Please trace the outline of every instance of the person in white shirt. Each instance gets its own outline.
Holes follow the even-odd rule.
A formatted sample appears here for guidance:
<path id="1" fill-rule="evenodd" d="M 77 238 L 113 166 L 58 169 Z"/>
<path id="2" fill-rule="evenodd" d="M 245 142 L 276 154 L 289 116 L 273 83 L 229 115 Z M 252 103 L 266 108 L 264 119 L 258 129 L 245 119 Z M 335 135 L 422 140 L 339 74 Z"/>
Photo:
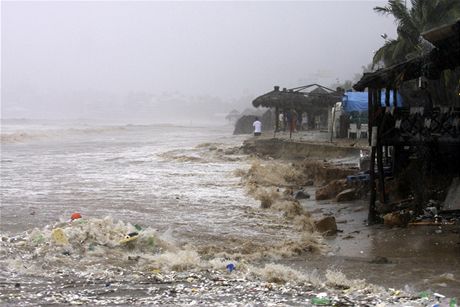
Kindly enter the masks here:
<path id="1" fill-rule="evenodd" d="M 262 124 L 259 120 L 257 116 L 253 124 L 254 130 L 254 136 L 260 136 L 261 134 Z"/>

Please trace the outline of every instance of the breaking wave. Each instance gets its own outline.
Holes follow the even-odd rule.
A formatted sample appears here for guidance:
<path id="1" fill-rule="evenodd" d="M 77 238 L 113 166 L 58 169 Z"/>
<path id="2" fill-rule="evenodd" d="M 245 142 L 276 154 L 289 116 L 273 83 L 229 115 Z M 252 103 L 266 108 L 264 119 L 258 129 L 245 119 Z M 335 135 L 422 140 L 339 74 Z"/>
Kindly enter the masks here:
<path id="1" fill-rule="evenodd" d="M 316 272 L 302 273 L 286 266 L 272 263 L 262 267 L 250 257 L 245 257 L 240 254 L 228 253 L 203 253 L 190 246 L 177 246 L 166 238 L 168 234 L 161 235 L 151 228 L 141 228 L 141 226 L 114 220 L 110 217 L 100 218 L 79 219 L 71 222 L 62 222 L 31 230 L 12 237 L 2 236 L 1 243 L 0 262 L 4 270 L 12 276 L 18 274 L 30 276 L 69 276 L 83 278 L 87 281 L 105 279 L 139 279 L 139 272 L 154 274 L 176 271 L 205 271 L 211 269 L 226 271 L 230 262 L 237 268 L 237 272 L 249 278 L 278 283 L 311 283 L 317 286 L 329 284 L 351 287 L 368 287 L 365 283 L 349 281 L 342 273 L 329 273 L 324 277 L 318 276 Z M 276 249 L 279 255 L 283 253 L 290 254 L 301 246 L 292 242 L 283 246 L 272 247 L 272 256 Z M 257 250 L 258 246 L 245 246 L 250 251 Z M 269 252 L 269 248 L 265 248 L 265 256 Z"/>
<path id="2" fill-rule="evenodd" d="M 193 303 L 190 297 L 206 295 L 205 303 L 217 302 L 221 295 L 229 291 L 238 296 L 251 291 L 268 295 L 259 297 L 265 304 L 267 299 L 278 301 L 284 295 L 284 302 L 295 301 L 301 296 L 300 305 L 315 301 L 329 304 L 344 302 L 351 304 L 398 306 L 406 302 L 427 303 L 427 298 L 419 299 L 401 291 L 374 286 L 362 280 L 348 279 L 341 271 L 327 270 L 323 276 L 314 269 L 297 270 L 291 267 L 273 262 L 261 264 L 249 260 L 215 256 L 204 256 L 192 248 L 187 246 L 180 248 L 167 241 L 153 230 L 106 217 L 102 219 L 92 218 L 60 223 L 29 231 L 13 237 L 2 236 L 0 258 L 3 270 L 0 275 L 6 294 L 0 294 L 1 301 L 28 302 L 32 305 L 45 302 L 59 304 L 107 304 L 132 303 L 134 299 L 141 303 L 182 304 L 186 302 Z M 38 284 L 28 283 L 28 290 L 18 292 L 20 282 L 12 286 L 5 280 L 15 280 L 20 276 L 47 278 L 47 282 Z M 134 290 L 133 284 L 143 290 L 134 297 L 103 295 L 112 292 Z M 115 283 L 117 289 L 106 289 Z M 259 300 L 252 297 L 249 302 Z M 51 284 L 54 291 L 48 291 Z M 102 289 L 97 284 L 105 284 Z"/>
<path id="3" fill-rule="evenodd" d="M 52 128 L 46 129 L 29 130 L 9 132 L 8 133 L 4 132 L 1 133 L 0 138 L 2 144 L 15 143 L 19 143 L 36 140 L 56 138 L 69 136 L 82 135 L 82 136 L 86 135 L 103 133 L 108 132 L 124 131 L 131 127 L 133 127 L 129 125 L 123 126 L 103 126 L 99 127 L 77 128 L 68 128 L 56 129 Z"/>
<path id="4" fill-rule="evenodd" d="M 189 150 L 173 150 L 158 154 L 159 157 L 167 161 L 171 161 L 197 163 L 228 162 L 235 162 L 244 160 L 247 158 L 241 153 L 241 149 L 238 147 L 233 147 L 226 145 L 218 143 L 202 143 Z"/>

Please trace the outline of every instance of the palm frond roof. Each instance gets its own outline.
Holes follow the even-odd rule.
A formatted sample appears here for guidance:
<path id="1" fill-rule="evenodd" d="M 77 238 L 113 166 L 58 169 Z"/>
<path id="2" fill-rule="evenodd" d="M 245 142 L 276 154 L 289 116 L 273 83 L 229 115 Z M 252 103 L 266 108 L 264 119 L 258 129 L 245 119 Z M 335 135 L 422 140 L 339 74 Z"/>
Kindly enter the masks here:
<path id="1" fill-rule="evenodd" d="M 364 73 L 362 77 L 353 87 L 356 91 L 362 91 L 369 87 L 378 88 L 397 87 L 401 82 L 417 78 L 423 75 L 431 79 L 437 79 L 442 71 L 446 69 L 452 69 L 460 66 L 460 19 L 455 22 L 423 33 L 422 36 L 436 47 L 427 54 L 381 69 L 371 73 Z"/>

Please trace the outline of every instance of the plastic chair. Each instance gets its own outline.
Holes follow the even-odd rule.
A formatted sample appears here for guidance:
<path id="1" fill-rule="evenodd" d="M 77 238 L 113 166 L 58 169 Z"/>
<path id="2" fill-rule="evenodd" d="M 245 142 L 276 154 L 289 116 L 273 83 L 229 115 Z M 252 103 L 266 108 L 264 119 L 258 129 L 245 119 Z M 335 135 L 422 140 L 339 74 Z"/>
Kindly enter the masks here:
<path id="1" fill-rule="evenodd" d="M 348 131 L 348 138 L 350 138 L 350 135 L 353 134 L 354 134 L 356 138 L 357 136 L 358 131 L 357 126 L 357 124 L 355 123 L 350 123 Z"/>
<path id="2" fill-rule="evenodd" d="M 359 138 L 365 138 L 368 136 L 368 124 L 361 124 L 361 126 L 359 130 Z M 364 133 L 364 137 L 363 136 Z"/>

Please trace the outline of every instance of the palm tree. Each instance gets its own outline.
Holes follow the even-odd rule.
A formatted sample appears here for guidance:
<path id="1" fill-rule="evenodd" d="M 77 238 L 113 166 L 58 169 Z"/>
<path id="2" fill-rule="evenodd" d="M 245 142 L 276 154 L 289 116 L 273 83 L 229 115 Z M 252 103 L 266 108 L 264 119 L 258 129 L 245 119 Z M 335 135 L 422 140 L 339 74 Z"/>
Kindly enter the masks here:
<path id="1" fill-rule="evenodd" d="M 382 63 L 387 66 L 400 62 L 412 57 L 420 55 L 430 50 L 431 45 L 422 39 L 421 33 L 438 26 L 451 22 L 460 17 L 460 0 L 411 0 L 411 5 L 409 9 L 402 0 L 389 0 L 387 5 L 383 7 L 375 7 L 374 11 L 386 15 L 392 15 L 396 20 L 398 37 L 395 39 L 388 39 L 385 43 L 375 54 L 373 58 L 373 64 Z"/>

